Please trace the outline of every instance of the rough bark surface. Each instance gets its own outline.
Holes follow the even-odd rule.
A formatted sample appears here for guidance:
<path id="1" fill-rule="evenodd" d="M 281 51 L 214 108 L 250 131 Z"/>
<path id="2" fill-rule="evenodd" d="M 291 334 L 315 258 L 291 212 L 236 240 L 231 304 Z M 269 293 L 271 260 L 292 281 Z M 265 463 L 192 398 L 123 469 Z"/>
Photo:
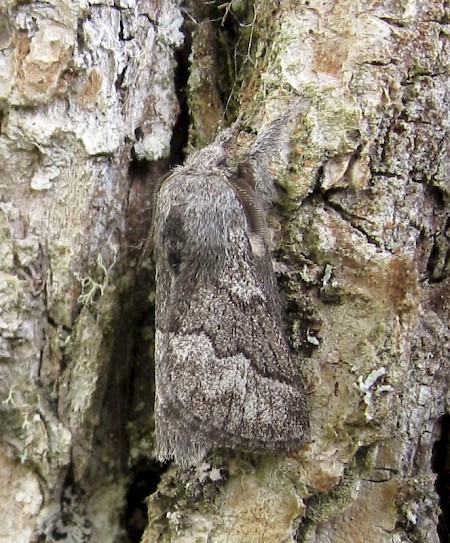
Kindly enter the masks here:
<path id="1" fill-rule="evenodd" d="M 1 543 L 57 540 L 111 542 L 124 540 L 125 497 L 130 480 L 132 454 L 125 427 L 132 404 L 130 352 L 133 333 L 129 308 L 132 241 L 126 228 L 126 212 L 133 213 L 133 195 L 137 192 L 130 176 L 130 162 L 142 156 L 155 162 L 169 155 L 172 131 L 179 109 L 174 84 L 175 48 L 182 44 L 182 17 L 177 2 L 56 0 L 49 2 L 21 2 L 3 1 L 0 13 L 0 106 L 2 119 L 0 141 L 0 373 L 1 447 L 0 473 L 1 503 L 0 539 Z M 145 416 L 150 422 L 152 404 L 149 397 Z"/>
<path id="2" fill-rule="evenodd" d="M 6 0 L 0 10 L 0 543 L 66 542 L 187 542 L 436 543 L 447 540 L 435 477 L 443 478 L 446 435 L 439 435 L 448 409 L 450 339 L 449 320 L 449 121 L 450 7 L 434 0 L 232 2 L 221 6 L 199 2 L 129 0 L 29 2 Z M 224 111 L 245 114 L 244 122 L 256 130 L 279 114 L 299 94 L 312 102 L 293 134 L 290 156 L 277 166 L 280 199 L 273 214 L 280 287 L 284 295 L 291 342 L 308 386 L 312 416 L 312 441 L 296 454 L 261 457 L 215 450 L 206 463 L 190 471 L 152 464 L 152 378 L 151 275 L 146 267 L 136 279 L 137 246 L 145 234 L 149 184 L 179 158 L 181 146 L 209 141 Z M 150 493 L 146 533 L 140 501 Z"/>

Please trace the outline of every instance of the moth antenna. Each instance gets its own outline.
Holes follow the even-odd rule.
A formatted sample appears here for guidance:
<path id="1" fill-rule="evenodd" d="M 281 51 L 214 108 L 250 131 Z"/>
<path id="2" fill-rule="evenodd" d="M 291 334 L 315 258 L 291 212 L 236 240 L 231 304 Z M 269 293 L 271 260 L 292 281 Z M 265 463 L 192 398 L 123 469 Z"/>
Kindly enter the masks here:
<path id="1" fill-rule="evenodd" d="M 265 217 L 265 213 L 257 197 L 251 187 L 243 178 L 238 175 L 227 179 L 227 183 L 236 195 L 244 210 L 251 232 L 263 238 L 264 242 L 267 242 L 269 238 L 267 223 Z"/>

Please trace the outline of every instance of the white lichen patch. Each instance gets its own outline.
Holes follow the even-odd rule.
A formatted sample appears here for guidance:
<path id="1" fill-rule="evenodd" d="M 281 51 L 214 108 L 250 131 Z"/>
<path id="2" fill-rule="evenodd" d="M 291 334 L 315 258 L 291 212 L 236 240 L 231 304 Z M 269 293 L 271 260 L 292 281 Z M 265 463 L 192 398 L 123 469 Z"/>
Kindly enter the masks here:
<path id="1" fill-rule="evenodd" d="M 18 487 L 14 495 L 15 502 L 21 505 L 23 513 L 29 516 L 35 515 L 39 512 L 42 501 L 42 497 L 39 491 L 39 485 L 36 479 L 29 474 L 24 479 L 20 480 Z"/>
<path id="2" fill-rule="evenodd" d="M 382 377 L 387 374 L 387 370 L 384 366 L 372 371 L 364 380 L 362 376 L 359 376 L 354 386 L 362 392 L 363 396 L 363 400 L 366 405 L 365 411 L 364 411 L 366 420 L 369 421 L 373 420 L 375 408 L 373 401 L 374 397 L 378 396 L 383 393 L 391 391 L 393 387 L 390 385 L 383 385 L 379 387 L 376 386 L 377 381 Z"/>
<path id="3" fill-rule="evenodd" d="M 43 500 L 39 482 L 35 474 L 16 461 L 11 459 L 2 445 L 0 451 L 0 512 L 2 519 L 0 523 L 0 542 L 5 543 L 9 542 L 20 543 L 29 543 L 32 539 L 37 517 L 42 506 Z"/>
<path id="4" fill-rule="evenodd" d="M 318 338 L 310 333 L 309 329 L 307 332 L 306 339 L 308 342 L 309 343 L 315 346 L 319 346 L 320 344 L 320 342 Z"/>
<path id="5" fill-rule="evenodd" d="M 59 176 L 60 172 L 59 168 L 51 166 L 43 170 L 39 170 L 33 177 L 30 184 L 31 189 L 38 191 L 51 189 L 53 185 L 53 180 Z"/>
<path id="6" fill-rule="evenodd" d="M 202 483 L 206 482 L 208 479 L 214 482 L 220 481 L 223 478 L 221 473 L 221 469 L 212 467 L 208 462 L 202 462 L 196 469 L 196 476 L 201 484 Z"/>
<path id="7" fill-rule="evenodd" d="M 333 267 L 329 264 L 326 264 L 325 267 L 323 276 L 322 281 L 322 286 L 325 287 L 330 283 L 332 276 Z"/>

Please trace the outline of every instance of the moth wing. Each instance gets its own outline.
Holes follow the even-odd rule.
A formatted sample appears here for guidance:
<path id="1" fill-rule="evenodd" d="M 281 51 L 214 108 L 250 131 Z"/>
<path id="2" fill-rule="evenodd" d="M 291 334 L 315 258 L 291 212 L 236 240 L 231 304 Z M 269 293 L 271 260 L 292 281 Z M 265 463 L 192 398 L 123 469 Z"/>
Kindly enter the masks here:
<path id="1" fill-rule="evenodd" d="M 234 300 L 230 304 L 229 289 L 221 293 L 214 293 L 214 301 L 210 303 L 208 294 L 202 293 L 196 303 L 196 316 L 182 333 L 168 332 L 158 332 L 156 351 L 163 361 L 164 373 L 157 377 L 159 410 L 165 420 L 170 420 L 178 433 L 204 440 L 205 446 L 230 446 L 254 450 L 285 450 L 294 448 L 304 442 L 308 433 L 308 408 L 299 373 L 292 359 L 281 330 L 275 318 L 268 313 L 261 300 L 259 305 L 253 298 L 253 304 L 246 300 L 247 311 Z"/>

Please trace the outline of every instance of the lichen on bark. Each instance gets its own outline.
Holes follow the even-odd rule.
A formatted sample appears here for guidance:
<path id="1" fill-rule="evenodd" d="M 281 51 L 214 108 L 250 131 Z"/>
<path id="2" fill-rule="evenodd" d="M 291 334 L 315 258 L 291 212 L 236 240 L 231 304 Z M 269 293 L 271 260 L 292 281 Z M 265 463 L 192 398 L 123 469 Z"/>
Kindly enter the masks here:
<path id="1" fill-rule="evenodd" d="M 0 6 L 0 193 L 0 315 L 0 397 L 3 480 L 12 479 L 11 492 L 2 495 L 2 511 L 15 520 L 15 526 L 2 522 L 0 534 L 4 541 L 51 541 L 55 538 L 82 541 L 127 541 L 122 517 L 131 476 L 127 465 L 126 406 L 130 401 L 131 345 L 132 328 L 121 320 L 130 316 L 129 304 L 132 276 L 129 263 L 136 250 L 128 245 L 131 241 L 125 223 L 127 206 L 132 207 L 137 187 L 131 187 L 128 171 L 131 158 L 146 156 L 148 160 L 163 160 L 169 155 L 172 130 L 178 110 L 174 84 L 174 49 L 182 42 L 181 15 L 176 1 L 158 5 L 139 0 L 91 3 L 84 1 L 24 2 L 9 0 Z M 19 488 L 23 481 L 27 496 Z"/>

